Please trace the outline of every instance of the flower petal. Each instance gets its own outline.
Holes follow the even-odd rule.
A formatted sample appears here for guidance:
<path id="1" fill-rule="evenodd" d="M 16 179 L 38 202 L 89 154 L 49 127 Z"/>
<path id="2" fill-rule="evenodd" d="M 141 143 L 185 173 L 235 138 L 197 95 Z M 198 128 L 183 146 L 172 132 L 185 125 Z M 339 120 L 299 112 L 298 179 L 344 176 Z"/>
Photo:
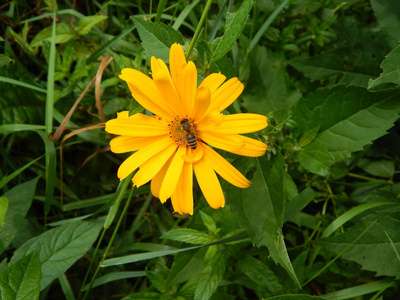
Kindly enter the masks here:
<path id="1" fill-rule="evenodd" d="M 226 150 L 233 153 L 244 156 L 253 157 L 258 157 L 264 155 L 266 150 L 268 147 L 267 145 L 257 140 L 244 136 L 237 135 L 244 142 L 244 146 L 240 148 L 230 150 Z"/>
<path id="2" fill-rule="evenodd" d="M 231 152 L 235 153 L 234 150 L 237 151 L 244 146 L 244 142 L 239 135 L 224 135 L 215 133 L 210 131 L 210 132 L 206 131 L 208 132 L 202 132 L 201 139 L 207 143 L 217 148 Z"/>
<path id="3" fill-rule="evenodd" d="M 114 138 L 110 141 L 111 151 L 115 153 L 122 153 L 136 151 L 153 143 L 160 139 L 160 136 L 148 137 L 138 137 L 124 136 L 120 136 Z"/>
<path id="4" fill-rule="evenodd" d="M 135 185 L 139 187 L 145 184 L 149 181 L 154 177 L 155 177 L 160 170 L 166 163 L 176 150 L 177 146 L 174 142 L 162 151 L 156 154 L 150 159 L 141 165 L 139 171 L 135 175 L 132 180 Z"/>
<path id="5" fill-rule="evenodd" d="M 188 153 L 182 156 L 182 157 L 186 163 L 195 163 L 202 159 L 204 155 L 204 143 L 198 143 L 197 146 L 196 150 L 195 148 L 194 150 L 189 148 L 187 152 Z"/>
<path id="6" fill-rule="evenodd" d="M 197 71 L 196 67 L 192 61 L 189 61 L 185 67 L 183 71 L 183 80 L 182 85 L 183 83 L 182 89 L 180 93 L 181 99 L 185 110 L 186 116 L 192 115 L 193 107 L 194 107 L 197 87 Z"/>
<path id="7" fill-rule="evenodd" d="M 250 181 L 245 177 L 233 166 L 220 155 L 215 151 L 211 147 L 205 146 L 204 162 L 209 165 L 223 178 L 227 181 L 236 186 L 242 188 L 246 188 L 250 186 Z"/>
<path id="8" fill-rule="evenodd" d="M 136 169 L 141 165 L 151 158 L 156 154 L 162 151 L 173 143 L 172 139 L 168 137 L 163 137 L 159 139 L 155 142 L 141 149 L 133 154 L 122 163 L 118 170 L 118 176 L 121 180 L 125 178 Z"/>
<path id="9" fill-rule="evenodd" d="M 207 111 L 210 105 L 211 99 L 211 95 L 210 91 L 208 87 L 199 87 L 197 90 L 195 97 L 195 103 L 194 107 L 192 111 L 192 116 L 194 120 L 198 120 L 200 121 L 201 119 Z"/>
<path id="10" fill-rule="evenodd" d="M 187 213 L 191 215 L 193 214 L 193 169 L 192 164 L 184 163 L 182 170 L 181 175 L 175 190 L 171 197 L 171 201 L 175 211 L 182 215 Z"/>
<path id="11" fill-rule="evenodd" d="M 267 121 L 267 117 L 259 114 L 243 113 L 239 113 L 241 114 L 236 114 L 226 115 L 222 124 L 213 131 L 223 134 L 240 134 L 254 132 L 263 129 L 268 125 Z"/>
<path id="12" fill-rule="evenodd" d="M 159 120 L 154 117 L 145 115 L 140 113 L 138 113 L 128 118 L 119 118 L 110 120 L 106 122 L 106 126 L 105 130 L 110 133 L 121 135 L 132 136 L 155 136 L 169 134 L 169 130 L 167 124 Z"/>
<path id="13" fill-rule="evenodd" d="M 151 181 L 151 191 L 155 198 L 160 198 L 159 196 L 162 183 L 164 179 L 166 173 L 173 158 L 173 156 L 170 157 L 170 158 L 160 170 L 157 174 Z M 165 201 L 164 199 L 164 202 L 162 200 L 161 203 L 162 203 L 166 202 Z"/>
<path id="14" fill-rule="evenodd" d="M 172 80 L 168 69 L 165 63 L 161 59 L 157 59 L 152 56 L 151 61 L 152 74 L 153 80 L 158 89 L 161 93 L 168 104 L 170 108 L 174 113 L 176 115 L 185 116 L 184 110 L 176 89 Z"/>
<path id="15" fill-rule="evenodd" d="M 181 45 L 176 43 L 175 43 L 171 46 L 169 56 L 169 65 L 172 79 L 174 84 L 178 91 L 178 95 L 182 96 L 183 82 L 184 74 L 183 76 L 184 69 L 187 64 L 184 52 Z"/>
<path id="16" fill-rule="evenodd" d="M 216 109 L 221 112 L 223 110 L 235 101 L 239 96 L 242 92 L 244 88 L 243 84 L 235 77 L 226 82 L 215 91 L 215 93 L 212 93 L 211 99 L 211 103 L 209 109 L 209 111 Z"/>
<path id="17" fill-rule="evenodd" d="M 219 182 L 218 178 L 216 174 L 209 164 L 202 160 L 197 163 L 193 165 L 196 177 L 203 194 L 208 203 L 212 208 L 217 209 L 221 207 L 224 207 L 225 201 L 221 186 Z"/>
<path id="18" fill-rule="evenodd" d="M 226 77 L 220 73 L 213 73 L 209 75 L 201 82 L 201 83 L 198 88 L 207 87 L 209 88 L 211 94 L 215 92 L 221 84 L 225 81 Z"/>
<path id="19" fill-rule="evenodd" d="M 170 118 L 172 114 L 172 110 L 170 110 L 162 95 L 151 78 L 150 78 L 141 72 L 134 69 L 126 68 L 121 71 L 120 78 L 128 83 L 128 86 L 133 96 L 138 103 L 153 113 L 164 118 Z"/>
<path id="20" fill-rule="evenodd" d="M 159 197 L 161 202 L 165 202 L 166 199 L 170 198 L 173 193 L 175 189 L 182 171 L 183 166 L 184 162 L 182 156 L 186 154 L 186 147 L 179 147 L 171 162 L 171 163 L 164 177 L 161 187 Z"/>

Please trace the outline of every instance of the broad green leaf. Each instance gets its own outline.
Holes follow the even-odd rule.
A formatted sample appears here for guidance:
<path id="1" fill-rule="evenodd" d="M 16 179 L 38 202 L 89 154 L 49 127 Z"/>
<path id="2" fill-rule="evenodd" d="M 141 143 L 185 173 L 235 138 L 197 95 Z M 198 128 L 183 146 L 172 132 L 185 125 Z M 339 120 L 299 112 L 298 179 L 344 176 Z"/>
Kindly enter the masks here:
<path id="1" fill-rule="evenodd" d="M 79 35 L 84 36 L 82 35 L 87 35 L 95 25 L 107 19 L 109 17 L 105 16 L 98 15 L 94 15 L 92 16 L 88 16 L 83 18 L 79 20 L 78 26 L 76 30 Z"/>
<path id="2" fill-rule="evenodd" d="M 20 234 L 25 234 L 28 232 L 20 232 L 18 226 L 25 222 L 25 217 L 31 205 L 34 196 L 38 178 L 34 179 L 26 182 L 14 187 L 2 195 L 8 199 L 8 210 L 4 220 L 4 226 L 0 227 L 0 254 L 4 251 L 16 236 Z"/>
<path id="3" fill-rule="evenodd" d="M 204 232 L 193 229 L 187 228 L 181 228 L 179 229 L 174 229 L 169 231 L 164 234 L 163 233 L 163 237 L 168 239 L 187 243 L 200 245 L 210 243 L 215 240 L 211 236 Z"/>
<path id="4" fill-rule="evenodd" d="M 238 38 L 242 31 L 245 25 L 249 15 L 253 2 L 253 0 L 246 0 L 242 2 L 240 7 L 236 13 L 228 13 L 226 23 L 226 29 L 223 36 L 216 39 L 212 42 L 211 47 L 213 49 L 211 57 L 210 62 L 216 61 L 222 58 L 232 47 Z"/>
<path id="5" fill-rule="evenodd" d="M 170 270 L 166 267 L 165 260 L 161 258 L 157 259 L 152 261 L 155 262 L 154 266 L 151 271 L 147 269 L 146 273 L 147 277 L 153 286 L 161 293 L 165 293 L 169 290 L 167 286 L 168 282 L 168 278 L 170 273 Z"/>
<path id="6" fill-rule="evenodd" d="M 51 282 L 63 273 L 75 263 L 80 258 L 87 252 L 97 238 L 99 232 L 102 227 L 103 222 L 96 222 L 76 221 L 78 222 L 68 224 L 49 230 L 38 236 L 31 239 L 15 251 L 10 263 L 13 264 L 19 259 L 24 256 L 35 251 L 39 254 L 39 258 L 42 263 L 41 271 L 43 276 L 40 285 L 42 290 L 48 286 Z"/>
<path id="7" fill-rule="evenodd" d="M 202 211 L 200 211 L 200 215 L 203 223 L 205 225 L 209 232 L 216 234 L 218 231 L 216 223 L 214 219 L 213 218 Z"/>
<path id="8" fill-rule="evenodd" d="M 200 274 L 205 267 L 205 263 L 204 259 L 207 248 L 200 248 L 202 249 L 180 253 L 175 256 L 174 262 L 171 269 L 170 277 L 168 281 L 171 286 L 177 284 L 184 282 Z"/>
<path id="9" fill-rule="evenodd" d="M 393 48 L 397 46 L 400 39 L 400 2 L 397 0 L 371 0 L 372 7 L 374 11 L 379 23 L 382 30 L 386 35 L 388 41 Z"/>
<path id="10" fill-rule="evenodd" d="M 353 247 L 348 251 L 343 254 L 342 258 L 359 263 L 363 269 L 375 272 L 377 276 L 389 276 L 400 277 L 400 259 L 398 255 L 400 251 L 400 233 L 398 229 L 400 225 L 400 207 L 377 211 L 376 214 L 371 214 L 364 218 L 351 228 L 347 229 L 344 233 L 317 241 L 317 244 L 337 254 L 342 252 L 348 245 L 357 240 Z M 367 232 L 360 236 L 367 228 L 369 228 Z"/>
<path id="11" fill-rule="evenodd" d="M 142 42 L 143 47 L 149 57 L 154 56 L 161 59 L 167 63 L 169 60 L 169 49 L 173 43 L 178 43 L 183 44 L 183 39 L 181 34 L 169 26 L 162 23 L 153 23 L 149 21 L 145 21 L 143 18 L 137 17 L 132 17 L 132 19 L 135 24 Z"/>
<path id="12" fill-rule="evenodd" d="M 270 295 L 274 295 L 278 294 L 282 292 L 282 286 L 279 282 L 277 275 L 265 264 L 261 261 L 251 256 L 246 256 L 246 257 L 238 261 L 238 266 L 239 270 L 245 274 L 265 292 L 269 292 Z"/>
<path id="13" fill-rule="evenodd" d="M 368 86 L 368 90 L 384 83 L 392 83 L 400 85 L 400 45 L 399 45 L 389 53 L 385 59 L 381 62 L 381 67 L 383 71 L 378 78 L 374 80 L 370 80 Z"/>
<path id="14" fill-rule="evenodd" d="M 395 165 L 394 161 L 389 160 L 385 160 L 373 161 L 366 159 L 361 159 L 359 163 L 358 162 L 358 166 L 366 172 L 374 176 L 382 177 L 383 178 L 391 178 L 394 176 L 395 172 Z"/>
<path id="15" fill-rule="evenodd" d="M 360 87 L 350 87 L 338 86 L 333 88 L 324 88 L 299 101 L 294 109 L 293 120 L 298 124 L 298 133 L 305 134 L 318 128 L 318 132 L 314 139 L 301 151 L 298 157 L 301 164 L 310 171 L 323 176 L 327 174 L 330 166 L 335 162 L 339 162 L 349 158 L 352 152 L 359 151 L 376 139 L 386 134 L 388 129 L 392 127 L 399 116 L 400 108 L 400 89 L 372 92 Z"/>
<path id="16" fill-rule="evenodd" d="M 282 155 L 279 153 L 268 160 L 265 156 L 256 159 L 254 164 L 254 160 L 248 159 L 244 160 L 244 165 L 245 173 L 253 172 L 252 185 L 246 189 L 238 189 L 231 186 L 227 191 L 227 198 L 231 200 L 232 206 L 232 210 L 242 228 L 245 228 L 253 242 L 257 247 L 267 246 L 271 256 L 275 262 L 281 265 L 298 284 L 297 279 L 291 264 L 283 238 L 282 232 L 284 203 L 285 201 L 283 187 L 283 169 L 284 161 Z"/>
<path id="17" fill-rule="evenodd" d="M 32 253 L 21 258 L 13 264 L 8 266 L 8 268 L 0 274 L 0 299 L 11 300 L 34 300 L 39 299 L 40 287 L 40 281 L 42 277 L 41 270 L 40 271 L 41 265 L 37 252 L 32 252 Z"/>
<path id="18" fill-rule="evenodd" d="M 8 201 L 7 197 L 2 196 L 1 198 L 0 196 L 0 227 L 3 227 L 4 225 L 4 220 L 8 210 L 9 201 Z"/>
<path id="19" fill-rule="evenodd" d="M 214 293 L 222 279 L 225 271 L 226 265 L 226 256 L 225 252 L 220 249 L 212 260 L 207 264 L 199 278 L 198 281 L 194 296 L 194 300 L 201 300 L 210 299 L 211 295 Z"/>
<path id="20" fill-rule="evenodd" d="M 290 98 L 290 92 L 287 84 L 288 80 L 288 75 L 285 68 L 285 63 L 282 57 L 280 57 L 263 47 L 256 47 L 254 51 L 250 54 L 251 65 L 250 76 L 251 80 L 248 81 L 243 96 L 243 105 L 248 112 L 255 112 L 266 115 L 270 114 L 271 112 L 282 108 L 287 111 L 292 104 L 294 99 Z M 283 121 L 279 119 L 277 122 Z"/>
<path id="21" fill-rule="evenodd" d="M 76 32 L 69 24 L 65 23 L 61 22 L 63 23 L 57 23 L 56 25 L 56 29 L 55 44 L 58 44 L 65 43 L 77 37 L 78 36 Z M 52 37 L 52 26 L 49 26 L 38 33 L 32 41 L 31 43 L 31 47 L 36 47 L 34 46 L 42 45 L 44 41 L 46 41 L 50 42 Z"/>
<path id="22" fill-rule="evenodd" d="M 350 66 L 343 61 L 343 57 L 338 54 L 340 53 L 329 52 L 320 55 L 316 55 L 310 58 L 299 58 L 289 61 L 289 64 L 304 74 L 304 76 L 313 80 L 323 80 L 332 78 L 340 80 L 341 83 L 345 83 L 351 85 L 367 86 L 369 80 L 371 76 L 370 74 L 364 74 L 357 70 L 351 70 L 355 66 Z"/>

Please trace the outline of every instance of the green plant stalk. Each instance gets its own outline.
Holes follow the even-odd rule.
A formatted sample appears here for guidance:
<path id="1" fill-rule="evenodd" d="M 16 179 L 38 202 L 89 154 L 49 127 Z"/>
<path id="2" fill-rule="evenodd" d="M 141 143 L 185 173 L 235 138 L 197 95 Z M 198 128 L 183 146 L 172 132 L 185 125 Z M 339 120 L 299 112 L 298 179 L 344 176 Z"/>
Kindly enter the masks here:
<path id="1" fill-rule="evenodd" d="M 92 277 L 88 287 L 83 298 L 83 300 L 85 300 L 87 296 L 88 296 L 90 292 L 95 279 L 99 271 L 103 264 L 104 260 L 105 260 L 110 249 L 116 236 L 120 226 L 127 212 L 134 193 L 134 188 L 133 186 L 126 202 L 123 210 L 119 218 L 110 240 L 108 244 L 100 262 L 97 267 L 95 272 Z M 122 189 L 120 194 L 123 194 L 125 191 L 125 189 Z M 130 182 L 130 178 L 128 178 L 127 182 Z M 105 228 L 104 228 L 103 232 L 107 229 Z M 99 248 L 97 247 L 96 251 Z"/>
<path id="2" fill-rule="evenodd" d="M 199 37 L 203 25 L 208 12 L 211 6 L 212 2 L 212 0 L 208 0 L 197 27 L 194 35 L 189 46 L 188 50 L 186 54 L 186 58 L 187 60 L 191 53 Z"/>
<path id="3" fill-rule="evenodd" d="M 157 8 L 157 10 L 155 22 L 160 22 L 162 14 L 164 11 L 165 7 L 167 3 L 167 0 L 160 0 L 159 4 Z"/>

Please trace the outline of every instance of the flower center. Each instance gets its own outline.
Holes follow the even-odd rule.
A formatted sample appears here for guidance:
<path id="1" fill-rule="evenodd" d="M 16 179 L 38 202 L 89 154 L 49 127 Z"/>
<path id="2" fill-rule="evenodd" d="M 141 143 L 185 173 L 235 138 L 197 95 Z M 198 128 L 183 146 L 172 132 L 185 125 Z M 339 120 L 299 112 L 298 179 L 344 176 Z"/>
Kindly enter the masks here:
<path id="1" fill-rule="evenodd" d="M 199 140 L 198 136 L 198 132 L 196 126 L 191 118 L 182 118 L 176 117 L 168 124 L 169 128 L 169 132 L 170 138 L 172 138 L 178 145 L 183 146 L 188 146 L 192 149 L 196 149 L 198 140 Z"/>

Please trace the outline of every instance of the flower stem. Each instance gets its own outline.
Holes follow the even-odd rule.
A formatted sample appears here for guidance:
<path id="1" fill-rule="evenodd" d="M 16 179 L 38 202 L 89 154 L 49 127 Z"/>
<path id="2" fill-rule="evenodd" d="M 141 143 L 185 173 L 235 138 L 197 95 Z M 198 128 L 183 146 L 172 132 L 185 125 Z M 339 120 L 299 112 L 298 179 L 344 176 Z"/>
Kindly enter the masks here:
<path id="1" fill-rule="evenodd" d="M 212 0 L 208 0 L 205 7 L 199 22 L 193 37 L 189 46 L 188 50 L 186 54 L 186 59 L 188 59 L 194 46 L 197 41 L 202 28 L 206 17 L 211 5 L 213 1 Z"/>

